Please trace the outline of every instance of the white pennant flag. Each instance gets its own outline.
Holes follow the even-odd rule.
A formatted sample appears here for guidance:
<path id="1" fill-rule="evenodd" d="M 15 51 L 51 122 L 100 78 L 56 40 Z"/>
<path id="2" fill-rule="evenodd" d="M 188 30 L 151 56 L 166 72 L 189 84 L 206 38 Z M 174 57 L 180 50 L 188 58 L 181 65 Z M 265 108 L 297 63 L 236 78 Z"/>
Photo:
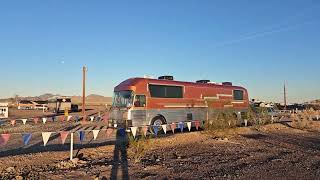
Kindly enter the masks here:
<path id="1" fill-rule="evenodd" d="M 27 121 L 27 119 L 22 119 L 23 124 L 25 125 Z"/>
<path id="2" fill-rule="evenodd" d="M 90 119 L 92 123 L 94 120 L 94 116 L 91 116 Z"/>
<path id="3" fill-rule="evenodd" d="M 67 118 L 67 121 L 70 121 L 72 117 L 70 114 Z"/>
<path id="4" fill-rule="evenodd" d="M 187 124 L 189 131 L 191 131 L 192 123 L 193 122 L 187 122 Z"/>
<path id="5" fill-rule="evenodd" d="M 131 131 L 135 139 L 137 131 L 138 127 L 130 127 L 131 129 Z"/>
<path id="6" fill-rule="evenodd" d="M 167 125 L 162 125 L 163 130 L 166 135 L 167 132 Z"/>
<path id="7" fill-rule="evenodd" d="M 45 147 L 47 143 L 48 142 L 50 137 L 52 133 L 53 132 L 42 132 L 42 136 L 44 145 Z"/>
<path id="8" fill-rule="evenodd" d="M 93 135 L 94 139 L 95 140 L 96 140 L 100 131 L 101 130 L 92 130 Z"/>
<path id="9" fill-rule="evenodd" d="M 45 124 L 47 120 L 47 118 L 42 118 L 43 124 Z"/>

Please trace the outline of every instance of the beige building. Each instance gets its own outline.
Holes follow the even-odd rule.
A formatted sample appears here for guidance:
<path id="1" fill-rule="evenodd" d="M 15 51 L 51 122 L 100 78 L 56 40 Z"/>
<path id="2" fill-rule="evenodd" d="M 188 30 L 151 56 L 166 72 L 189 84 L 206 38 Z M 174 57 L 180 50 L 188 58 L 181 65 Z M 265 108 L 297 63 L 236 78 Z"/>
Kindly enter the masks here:
<path id="1" fill-rule="evenodd" d="M 9 112 L 8 103 L 0 103 L 0 119 L 3 118 L 8 118 L 9 114 Z"/>

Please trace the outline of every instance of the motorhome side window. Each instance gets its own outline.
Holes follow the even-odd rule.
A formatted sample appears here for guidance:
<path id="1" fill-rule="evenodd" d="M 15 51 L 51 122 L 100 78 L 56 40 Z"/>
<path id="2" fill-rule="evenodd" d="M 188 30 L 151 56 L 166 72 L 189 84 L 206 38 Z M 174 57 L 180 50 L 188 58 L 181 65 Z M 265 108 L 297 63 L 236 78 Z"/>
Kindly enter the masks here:
<path id="1" fill-rule="evenodd" d="M 145 107 L 146 105 L 146 99 L 145 95 L 136 95 L 134 105 L 136 107 Z"/>
<path id="2" fill-rule="evenodd" d="M 183 98 L 183 87 L 181 86 L 175 86 L 157 85 L 149 85 L 149 89 L 151 96 L 151 97 L 160 98 Z"/>
<path id="3" fill-rule="evenodd" d="M 244 100 L 244 94 L 243 90 L 234 90 L 233 92 L 234 100 Z"/>

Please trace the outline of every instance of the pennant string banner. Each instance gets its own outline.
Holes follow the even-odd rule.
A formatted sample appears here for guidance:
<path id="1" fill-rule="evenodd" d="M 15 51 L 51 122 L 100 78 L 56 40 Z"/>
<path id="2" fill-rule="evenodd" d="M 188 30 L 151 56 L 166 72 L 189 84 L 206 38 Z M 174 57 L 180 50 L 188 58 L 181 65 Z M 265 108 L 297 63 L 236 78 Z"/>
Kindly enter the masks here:
<path id="1" fill-rule="evenodd" d="M 22 119 L 23 124 L 25 125 L 27 121 L 27 119 Z"/>
<path id="2" fill-rule="evenodd" d="M 157 136 L 158 135 L 159 127 L 160 126 L 153 126 L 153 130 L 155 135 Z"/>
<path id="3" fill-rule="evenodd" d="M 79 137 L 81 142 L 83 142 L 84 141 L 85 133 L 84 131 L 79 131 Z"/>
<path id="4" fill-rule="evenodd" d="M 31 140 L 31 138 L 32 134 L 30 133 L 26 133 L 28 134 L 23 134 L 22 138 L 23 136 L 23 139 L 24 145 L 28 145 L 30 140 Z"/>
<path id="5" fill-rule="evenodd" d="M 65 144 L 66 139 L 68 136 L 69 132 L 67 131 L 61 131 L 60 134 L 62 144 Z"/>
<path id="6" fill-rule="evenodd" d="M 130 127 L 132 134 L 135 139 L 136 136 L 138 127 Z"/>
<path id="7" fill-rule="evenodd" d="M 180 122 L 179 125 L 178 125 L 181 131 L 182 133 L 184 129 L 184 123 L 182 122 Z"/>
<path id="8" fill-rule="evenodd" d="M 92 130 L 94 140 L 96 140 L 100 131 L 101 130 Z"/>
<path id="9" fill-rule="evenodd" d="M 167 125 L 162 125 L 162 128 L 165 134 L 167 134 Z"/>
<path id="10" fill-rule="evenodd" d="M 42 135 L 44 145 L 45 147 L 48 142 L 52 133 L 53 132 L 43 132 Z"/>
<path id="11" fill-rule="evenodd" d="M 169 126 L 171 126 L 171 131 L 172 129 L 173 135 L 175 133 L 176 125 L 177 124 L 173 123 Z"/>
<path id="12" fill-rule="evenodd" d="M 146 137 L 147 136 L 148 128 L 149 127 L 146 126 L 142 127 L 142 131 L 144 136 Z"/>
<path id="13" fill-rule="evenodd" d="M 192 126 L 192 122 L 187 122 L 187 126 L 189 130 L 190 133 Z"/>
<path id="14" fill-rule="evenodd" d="M 10 134 L 1 134 L 0 139 L 0 147 L 6 145 L 9 140 L 10 136 Z"/>

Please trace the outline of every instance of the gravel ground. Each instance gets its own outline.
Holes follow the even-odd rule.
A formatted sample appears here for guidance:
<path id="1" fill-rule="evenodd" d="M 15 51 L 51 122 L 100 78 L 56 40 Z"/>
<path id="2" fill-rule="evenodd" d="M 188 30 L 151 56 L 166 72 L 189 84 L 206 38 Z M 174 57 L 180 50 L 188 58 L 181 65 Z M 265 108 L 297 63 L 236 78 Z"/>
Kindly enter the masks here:
<path id="1" fill-rule="evenodd" d="M 106 144 L 93 144 L 84 148 L 80 145 L 76 147 L 75 154 L 79 148 L 83 148 L 78 152 L 78 156 L 72 162 L 68 160 L 69 154 L 67 149 L 60 151 L 53 150 L 33 153 L 25 155 L 16 155 L 0 157 L 0 165 L 1 179 L 23 178 L 32 179 L 142 179 L 319 179 L 320 172 L 319 168 L 320 164 L 320 141 L 319 132 L 320 122 L 314 122 L 313 127 L 306 130 L 301 130 L 290 127 L 290 124 L 274 124 L 256 128 L 240 128 L 235 130 L 237 135 L 227 139 L 217 139 L 207 133 L 194 131 L 193 132 L 172 134 L 151 139 L 149 147 L 139 163 L 129 158 L 126 139 L 115 134 Z M 104 134 L 99 137 L 104 139 Z"/>

